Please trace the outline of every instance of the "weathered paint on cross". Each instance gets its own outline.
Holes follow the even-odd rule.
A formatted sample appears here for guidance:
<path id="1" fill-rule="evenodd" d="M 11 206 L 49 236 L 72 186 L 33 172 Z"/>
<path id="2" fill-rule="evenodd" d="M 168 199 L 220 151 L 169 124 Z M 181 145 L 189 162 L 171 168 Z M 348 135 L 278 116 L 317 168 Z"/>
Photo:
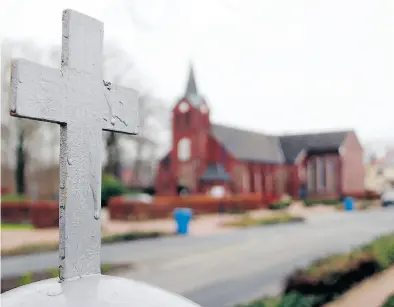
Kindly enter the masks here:
<path id="1" fill-rule="evenodd" d="M 91 274 L 100 273 L 100 257 L 101 235 L 100 229 L 102 144 L 102 130 L 114 131 L 130 134 L 137 134 L 138 122 L 138 95 L 135 90 L 119 87 L 103 81 L 102 70 L 103 25 L 100 21 L 71 10 L 64 10 L 63 17 L 62 54 L 60 71 L 35 64 L 25 60 L 17 60 L 13 62 L 11 80 L 12 91 L 11 95 L 12 103 L 11 115 L 38 120 L 59 123 L 61 128 L 60 149 L 60 187 L 59 191 L 60 201 L 59 217 L 60 237 L 59 255 L 60 259 L 60 279 L 64 280 Z"/>

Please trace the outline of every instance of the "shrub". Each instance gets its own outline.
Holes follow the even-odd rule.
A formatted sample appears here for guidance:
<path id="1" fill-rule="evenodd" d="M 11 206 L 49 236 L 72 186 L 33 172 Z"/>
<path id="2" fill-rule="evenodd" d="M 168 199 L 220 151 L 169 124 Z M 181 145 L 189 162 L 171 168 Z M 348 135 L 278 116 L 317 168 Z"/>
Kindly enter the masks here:
<path id="1" fill-rule="evenodd" d="M 238 305 L 239 307 L 317 307 L 325 305 L 344 293 L 354 285 L 361 281 L 365 278 L 385 269 L 394 264 L 394 233 L 388 235 L 382 236 L 369 243 L 354 249 L 348 253 L 333 255 L 317 260 L 305 269 L 299 269 L 290 274 L 285 283 L 285 287 L 282 296 L 271 298 L 264 298 L 256 300 L 246 304 Z M 381 307 L 394 307 L 394 293 L 393 293 Z"/>
<path id="2" fill-rule="evenodd" d="M 32 204 L 30 212 L 30 220 L 32 225 L 37 228 L 47 228 L 58 227 L 59 223 L 59 206 L 57 201 L 40 201 Z"/>
<path id="3" fill-rule="evenodd" d="M 272 210 L 279 210 L 287 208 L 290 206 L 290 202 L 280 202 L 278 203 L 274 203 L 269 205 L 268 208 Z"/>
<path id="4" fill-rule="evenodd" d="M 284 292 L 289 293 L 295 291 L 308 296 L 313 296 L 315 306 L 320 306 L 331 301 L 336 297 L 342 294 L 353 286 L 353 285 L 374 274 L 385 269 L 394 264 L 394 234 L 379 237 L 371 243 L 355 249 L 348 253 L 335 255 L 330 256 L 316 261 L 306 269 L 294 271 L 287 279 Z"/>
<path id="5" fill-rule="evenodd" d="M 293 292 L 281 297 L 268 297 L 261 299 L 256 300 L 246 304 L 242 304 L 235 307 L 312 307 L 314 303 L 313 298 L 305 296 L 297 292 Z"/>
<path id="6" fill-rule="evenodd" d="M 159 196 L 154 198 L 152 204 L 147 204 L 133 200 L 128 200 L 121 196 L 112 197 L 109 202 L 109 210 L 111 219 L 127 220 L 131 218 L 166 218 L 172 215 L 173 209 L 180 207 L 188 208 L 192 209 L 194 214 L 218 213 L 219 211 L 224 212 L 244 212 L 262 207 L 262 202 L 263 196 L 259 193 L 251 193 L 247 194 L 231 195 L 219 199 L 203 194 L 199 195 L 177 196 Z"/>
<path id="7" fill-rule="evenodd" d="M 312 199 L 308 200 L 304 200 L 305 207 L 306 206 L 322 205 L 338 205 L 342 204 L 342 201 L 338 200 L 330 199 L 325 199 L 319 200 L 315 199 Z"/>
<path id="8" fill-rule="evenodd" d="M 105 237 L 102 240 L 103 243 L 112 243 L 121 242 L 132 241 L 142 239 L 153 238 L 157 238 L 164 235 L 164 233 L 156 232 L 131 232 L 129 233 L 121 234 L 117 234 Z"/>
<path id="9" fill-rule="evenodd" d="M 390 296 L 389 296 L 382 306 L 383 307 L 394 307 L 394 293 Z"/>
<path id="10" fill-rule="evenodd" d="M 30 218 L 30 216 L 29 218 L 31 207 L 32 209 L 31 203 L 29 200 L 17 201 L 6 201 L 2 200 L 1 205 L 1 218 L 2 222 L 7 223 L 21 223 L 28 222 Z"/>
<path id="11" fill-rule="evenodd" d="M 127 191 L 122 182 L 121 182 L 110 175 L 104 175 L 102 180 L 101 195 L 101 203 L 102 207 L 106 207 L 110 198 L 116 196 L 122 195 L 126 193 Z"/>

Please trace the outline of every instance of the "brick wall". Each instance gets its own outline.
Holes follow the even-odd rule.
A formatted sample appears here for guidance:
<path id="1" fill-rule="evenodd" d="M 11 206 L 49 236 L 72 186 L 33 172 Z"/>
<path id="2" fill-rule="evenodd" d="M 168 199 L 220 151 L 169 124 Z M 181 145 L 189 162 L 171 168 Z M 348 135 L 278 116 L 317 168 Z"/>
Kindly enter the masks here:
<path id="1" fill-rule="evenodd" d="M 365 188 L 365 174 L 363 149 L 355 133 L 351 132 L 347 137 L 342 147 L 341 151 L 342 177 L 341 181 L 342 185 L 342 193 L 345 195 L 353 195 L 363 193 Z"/>

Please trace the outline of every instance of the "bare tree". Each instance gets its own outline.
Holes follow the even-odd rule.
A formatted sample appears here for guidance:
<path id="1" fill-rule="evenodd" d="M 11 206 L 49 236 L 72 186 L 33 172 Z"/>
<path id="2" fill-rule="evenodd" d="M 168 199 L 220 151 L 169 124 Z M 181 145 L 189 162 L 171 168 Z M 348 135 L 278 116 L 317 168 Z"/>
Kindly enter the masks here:
<path id="1" fill-rule="evenodd" d="M 110 132 L 106 132 L 106 140 L 107 162 L 104 168 L 105 172 L 118 176 L 121 164 L 121 143 L 127 143 L 132 146 L 134 151 L 132 167 L 137 180 L 141 174 L 144 162 L 148 161 L 152 162 L 157 160 L 157 150 L 159 145 L 160 130 L 165 130 L 168 126 L 168 119 L 169 111 L 161 100 L 150 95 L 152 91 L 143 81 L 143 76 L 129 56 L 114 44 L 110 44 L 110 48 L 105 51 L 104 58 L 104 70 L 105 78 L 112 81 L 117 84 L 134 88 L 140 92 L 139 107 L 139 119 L 140 135 L 136 137 L 131 138 Z"/>
<path id="2" fill-rule="evenodd" d="M 25 119 L 17 119 L 9 117 L 10 103 L 10 83 L 11 59 L 15 57 L 22 57 L 32 61 L 37 62 L 42 64 L 53 63 L 53 59 L 56 53 L 60 53 L 54 48 L 50 49 L 49 53 L 40 48 L 28 41 L 17 41 L 7 40 L 2 44 L 1 87 L 2 97 L 1 101 L 2 107 L 2 148 L 8 149 L 2 153 L 2 162 L 9 167 L 16 164 L 16 171 L 15 176 L 17 193 L 25 194 L 25 169 L 27 161 L 34 158 L 34 152 L 38 152 L 42 144 L 38 144 L 35 138 L 41 129 L 45 124 L 37 121 L 33 121 Z M 15 154 L 12 154 L 10 149 L 16 148 Z"/>

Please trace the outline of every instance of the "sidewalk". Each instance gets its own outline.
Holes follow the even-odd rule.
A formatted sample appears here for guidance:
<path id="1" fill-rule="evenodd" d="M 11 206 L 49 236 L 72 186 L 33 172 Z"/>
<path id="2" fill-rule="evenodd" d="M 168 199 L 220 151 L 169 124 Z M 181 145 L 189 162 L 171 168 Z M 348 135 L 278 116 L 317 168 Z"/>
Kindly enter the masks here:
<path id="1" fill-rule="evenodd" d="M 143 221 L 115 221 L 109 220 L 107 211 L 104 208 L 101 219 L 102 223 L 102 235 L 120 234 L 135 231 L 147 231 L 170 232 L 174 232 L 176 228 L 175 221 L 171 219 L 162 219 Z M 52 228 L 50 229 L 39 229 L 27 230 L 9 229 L 1 231 L 1 250 L 28 245 L 51 243 L 58 243 L 59 232 L 58 228 Z M 220 216 L 216 214 L 199 216 L 191 222 L 189 230 L 191 236 L 206 236 L 219 234 L 234 231 L 234 228 L 226 227 L 221 227 L 222 223 L 234 221 L 242 216 L 235 214 L 224 214 Z M 323 214 L 328 211 L 332 213 L 332 208 L 326 208 L 320 209 L 316 207 L 312 209 L 296 205 L 289 208 L 287 212 L 297 216 L 303 216 L 307 218 L 312 215 Z M 273 216 L 283 213 L 283 211 L 276 211 L 265 209 L 250 211 L 249 214 L 257 218 Z"/>
<path id="2" fill-rule="evenodd" d="M 59 232 L 58 228 L 51 228 L 49 229 L 35 229 L 31 230 L 19 229 L 6 229 L 1 231 L 1 250 L 9 249 L 27 245 L 54 243 L 58 243 Z M 176 228 L 175 221 L 170 219 L 166 219 L 143 221 L 112 221 L 108 219 L 108 215 L 104 209 L 102 215 L 102 235 L 120 234 L 135 231 L 149 231 L 170 232 L 174 232 Z M 191 236 L 203 236 L 219 234 L 234 230 L 233 229 L 220 227 L 221 221 L 227 220 L 226 221 L 232 220 L 237 217 L 233 215 L 225 215 L 221 217 L 217 215 L 208 215 L 204 216 L 201 216 L 191 222 L 189 230 Z"/>
<path id="3" fill-rule="evenodd" d="M 363 282 L 355 287 L 349 291 L 342 297 L 337 301 L 326 305 L 323 307 L 381 307 L 382 305 L 389 296 L 394 293 L 394 266 L 385 271 Z"/>

